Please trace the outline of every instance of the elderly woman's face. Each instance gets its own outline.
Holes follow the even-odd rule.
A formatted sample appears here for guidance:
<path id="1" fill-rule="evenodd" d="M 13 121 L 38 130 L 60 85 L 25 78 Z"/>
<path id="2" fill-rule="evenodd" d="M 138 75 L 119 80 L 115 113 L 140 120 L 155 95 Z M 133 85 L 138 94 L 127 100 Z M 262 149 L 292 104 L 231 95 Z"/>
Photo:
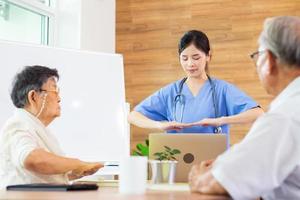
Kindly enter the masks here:
<path id="1" fill-rule="evenodd" d="M 43 101 L 44 103 L 44 107 L 42 111 L 40 116 L 43 117 L 50 118 L 54 118 L 60 116 L 60 101 L 59 90 L 57 84 L 56 79 L 51 77 L 51 78 L 48 79 L 46 83 L 44 83 L 41 89 L 40 100 L 40 108 L 42 107 Z"/>

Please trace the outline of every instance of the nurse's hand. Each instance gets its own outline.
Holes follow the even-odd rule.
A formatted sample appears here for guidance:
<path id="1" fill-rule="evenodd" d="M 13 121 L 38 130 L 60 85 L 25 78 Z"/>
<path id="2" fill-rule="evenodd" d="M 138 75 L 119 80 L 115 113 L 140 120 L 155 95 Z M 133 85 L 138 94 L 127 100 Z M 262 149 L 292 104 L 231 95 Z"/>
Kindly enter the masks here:
<path id="1" fill-rule="evenodd" d="M 159 129 L 167 131 L 168 130 L 176 130 L 178 131 L 183 129 L 184 128 L 189 127 L 192 125 L 188 124 L 181 123 L 174 121 L 170 122 L 158 122 L 158 127 Z"/>
<path id="2" fill-rule="evenodd" d="M 224 121 L 223 119 L 225 118 L 221 117 L 219 118 L 205 118 L 197 122 L 191 123 L 189 123 L 193 126 L 216 126 L 216 127 L 224 125 Z"/>

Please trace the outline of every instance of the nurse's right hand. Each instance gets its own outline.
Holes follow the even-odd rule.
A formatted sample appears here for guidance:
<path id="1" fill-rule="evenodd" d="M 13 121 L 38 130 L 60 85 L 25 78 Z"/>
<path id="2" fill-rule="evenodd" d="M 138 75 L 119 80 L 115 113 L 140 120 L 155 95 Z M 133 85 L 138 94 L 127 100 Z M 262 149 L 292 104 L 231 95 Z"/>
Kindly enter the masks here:
<path id="1" fill-rule="evenodd" d="M 192 126 L 188 124 L 181 123 L 174 121 L 168 122 L 170 121 L 164 121 L 162 122 L 158 122 L 158 127 L 159 129 L 167 131 L 168 130 L 176 130 L 178 131 L 183 129 L 184 128 Z"/>

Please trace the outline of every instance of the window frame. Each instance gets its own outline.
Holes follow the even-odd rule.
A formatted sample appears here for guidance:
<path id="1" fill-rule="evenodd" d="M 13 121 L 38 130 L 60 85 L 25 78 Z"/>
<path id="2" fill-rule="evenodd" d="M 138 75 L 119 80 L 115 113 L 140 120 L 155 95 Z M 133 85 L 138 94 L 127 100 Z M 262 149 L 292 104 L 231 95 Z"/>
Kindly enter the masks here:
<path id="1" fill-rule="evenodd" d="M 48 38 L 45 39 L 48 40 L 41 45 L 53 46 L 57 38 L 57 16 L 58 16 L 56 7 L 55 2 L 56 4 L 55 0 L 51 0 L 51 5 L 49 6 L 35 0 L 7 0 L 7 1 L 12 3 L 29 10 L 34 12 L 45 16 L 49 18 L 48 22 L 45 22 L 45 25 L 48 26 Z"/>

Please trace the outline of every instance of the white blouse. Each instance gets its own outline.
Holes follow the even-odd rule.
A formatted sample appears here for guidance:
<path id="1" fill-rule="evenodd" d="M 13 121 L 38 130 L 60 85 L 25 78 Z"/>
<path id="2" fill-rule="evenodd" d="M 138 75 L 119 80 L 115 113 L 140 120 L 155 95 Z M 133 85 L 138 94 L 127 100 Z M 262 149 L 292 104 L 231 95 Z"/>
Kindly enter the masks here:
<path id="1" fill-rule="evenodd" d="M 63 156 L 62 150 L 60 148 L 56 139 L 50 132 L 41 122 L 41 121 L 24 109 L 17 109 L 14 114 L 5 124 L 1 132 L 0 139 L 0 188 L 4 188 L 8 185 L 16 184 L 37 183 L 49 183 L 53 182 L 58 183 L 67 183 L 68 179 L 65 174 L 57 175 L 44 175 L 27 170 L 24 166 L 24 161 L 31 151 L 35 149 L 40 148 L 57 155 Z"/>

